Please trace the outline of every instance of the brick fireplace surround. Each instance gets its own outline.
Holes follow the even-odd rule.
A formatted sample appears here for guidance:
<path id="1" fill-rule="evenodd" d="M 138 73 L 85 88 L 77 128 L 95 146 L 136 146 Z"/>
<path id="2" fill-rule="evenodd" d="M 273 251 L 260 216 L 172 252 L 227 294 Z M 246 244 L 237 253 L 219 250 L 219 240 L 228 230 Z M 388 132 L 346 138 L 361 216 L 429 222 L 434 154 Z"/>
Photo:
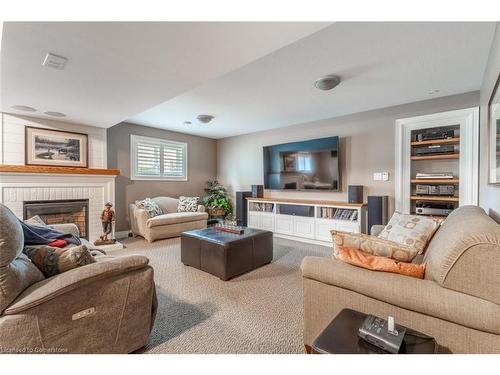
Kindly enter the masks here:
<path id="1" fill-rule="evenodd" d="M 115 175 L 54 174 L 20 173 L 0 173 L 0 202 L 9 207 L 19 218 L 23 219 L 24 202 L 68 200 L 88 200 L 88 240 L 93 241 L 98 239 L 102 229 L 100 221 L 100 215 L 105 203 L 109 201 L 114 203 Z"/>

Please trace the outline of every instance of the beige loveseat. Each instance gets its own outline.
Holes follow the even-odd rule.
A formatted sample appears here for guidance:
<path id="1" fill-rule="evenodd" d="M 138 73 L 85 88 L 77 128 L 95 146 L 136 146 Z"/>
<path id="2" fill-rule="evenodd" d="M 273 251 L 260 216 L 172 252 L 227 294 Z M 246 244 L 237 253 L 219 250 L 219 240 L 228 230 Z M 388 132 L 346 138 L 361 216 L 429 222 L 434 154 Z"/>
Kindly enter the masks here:
<path id="1" fill-rule="evenodd" d="M 205 211 L 205 206 L 199 205 L 196 212 L 177 212 L 179 200 L 174 198 L 166 197 L 151 198 L 161 207 L 164 214 L 151 218 L 146 210 L 138 208 L 135 204 L 129 204 L 129 214 L 131 225 L 131 229 L 134 236 L 143 236 L 148 242 L 152 242 L 156 240 L 180 236 L 182 232 L 190 230 L 207 228 L 207 223 L 208 215 Z"/>
<path id="2" fill-rule="evenodd" d="M 152 267 L 148 265 L 148 260 L 145 256 L 133 255 L 116 257 L 102 256 L 96 257 L 97 262 L 70 270 L 46 279 L 38 268 L 22 253 L 24 240 L 22 228 L 14 214 L 6 207 L 0 204 L 0 353 L 128 353 L 143 347 L 147 342 L 154 322 L 157 305 Z M 78 234 L 78 228 L 73 224 L 63 224 L 54 228 Z"/>
<path id="3" fill-rule="evenodd" d="M 371 271 L 328 258 L 306 257 L 302 264 L 304 296 L 304 341 L 306 348 L 344 307 L 383 317 L 394 315 L 398 323 L 420 331 L 435 338 L 445 352 L 449 350 L 456 353 L 500 353 L 500 226 L 480 208 L 473 206 L 464 206 L 451 213 L 431 240 L 425 254 L 426 272 L 423 280 L 396 274 Z"/>

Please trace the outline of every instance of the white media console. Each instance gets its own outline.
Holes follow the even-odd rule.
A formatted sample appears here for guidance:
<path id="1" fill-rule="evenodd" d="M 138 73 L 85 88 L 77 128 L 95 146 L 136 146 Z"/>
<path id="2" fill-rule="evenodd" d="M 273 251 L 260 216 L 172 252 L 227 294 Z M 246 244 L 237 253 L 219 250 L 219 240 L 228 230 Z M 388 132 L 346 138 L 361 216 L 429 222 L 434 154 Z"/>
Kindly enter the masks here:
<path id="1" fill-rule="evenodd" d="M 248 207 L 248 227 L 272 231 L 277 236 L 306 242 L 330 245 L 332 241 L 330 231 L 337 230 L 357 233 L 366 232 L 366 204 L 361 204 L 333 201 L 266 198 L 246 198 Z"/>

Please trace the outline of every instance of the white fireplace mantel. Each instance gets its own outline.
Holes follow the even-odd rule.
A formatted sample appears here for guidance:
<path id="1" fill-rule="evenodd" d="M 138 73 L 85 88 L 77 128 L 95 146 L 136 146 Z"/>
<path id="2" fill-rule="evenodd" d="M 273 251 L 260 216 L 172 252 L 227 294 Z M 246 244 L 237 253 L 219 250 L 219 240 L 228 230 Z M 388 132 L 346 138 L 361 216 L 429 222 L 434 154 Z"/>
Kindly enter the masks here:
<path id="1" fill-rule="evenodd" d="M 115 175 L 94 175 L 72 174 L 50 174 L 28 173 L 0 173 L 0 202 L 8 207 L 21 219 L 23 219 L 23 201 L 57 200 L 78 199 L 88 199 L 89 203 L 89 241 L 97 240 L 102 230 L 100 220 L 100 215 L 105 203 L 111 201 L 114 205 Z"/>

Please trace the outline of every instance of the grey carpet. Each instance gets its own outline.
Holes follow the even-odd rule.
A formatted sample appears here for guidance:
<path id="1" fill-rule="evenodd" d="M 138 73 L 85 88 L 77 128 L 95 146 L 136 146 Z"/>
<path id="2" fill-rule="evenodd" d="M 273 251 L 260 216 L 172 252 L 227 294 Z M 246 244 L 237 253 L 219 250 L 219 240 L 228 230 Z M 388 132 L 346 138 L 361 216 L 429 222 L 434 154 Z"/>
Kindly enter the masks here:
<path id="1" fill-rule="evenodd" d="M 303 353 L 302 330 L 303 323 L 302 286 L 300 270 L 300 263 L 305 256 L 330 256 L 330 248 L 282 239 L 274 239 L 274 258 L 272 263 L 244 275 L 225 282 L 205 272 L 183 265 L 180 260 L 180 238 L 158 241 L 151 244 L 140 238 L 124 240 L 126 248 L 119 251 L 114 251 L 109 255 L 134 254 L 146 255 L 154 269 L 159 303 L 157 318 L 148 344 L 142 352 L 151 353 Z"/>

